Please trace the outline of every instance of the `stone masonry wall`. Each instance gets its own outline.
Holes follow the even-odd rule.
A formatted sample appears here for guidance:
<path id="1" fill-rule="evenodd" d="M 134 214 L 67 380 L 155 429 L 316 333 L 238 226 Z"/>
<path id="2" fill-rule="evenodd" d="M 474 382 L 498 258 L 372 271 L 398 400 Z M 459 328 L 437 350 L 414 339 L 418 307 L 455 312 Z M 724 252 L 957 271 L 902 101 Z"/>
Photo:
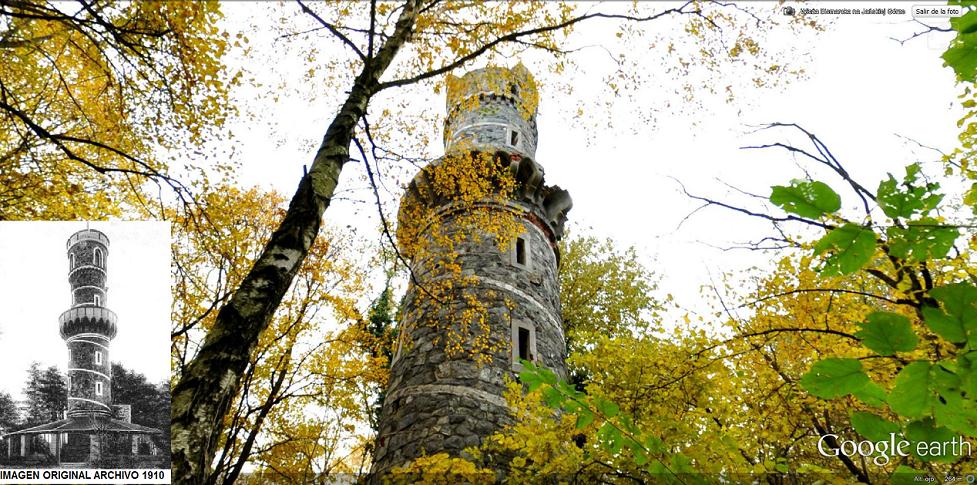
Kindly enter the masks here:
<path id="1" fill-rule="evenodd" d="M 94 304 L 94 296 L 98 294 L 100 301 L 100 306 L 106 306 L 107 256 L 108 252 L 106 246 L 100 242 L 92 240 L 80 240 L 68 248 L 69 262 L 69 281 L 72 293 L 72 305 Z M 97 248 L 101 256 L 97 261 L 95 254 Z"/>
<path id="2" fill-rule="evenodd" d="M 555 254 L 546 235 L 525 219 L 523 235 L 528 244 L 530 268 L 524 268 L 514 264 L 512 251 L 501 251 L 490 237 L 478 242 L 467 241 L 458 249 L 463 275 L 478 275 L 477 296 L 488 308 L 491 344 L 495 349 L 488 364 L 479 365 L 467 354 L 448 356 L 438 338 L 444 336 L 446 327 L 459 325 L 455 316 L 465 306 L 460 300 L 444 304 L 433 302 L 417 288 L 409 288 L 402 306 L 401 328 L 406 330 L 392 365 L 391 378 L 382 414 L 374 471 L 381 473 L 423 455 L 445 452 L 458 456 L 464 448 L 480 444 L 482 439 L 496 431 L 511 420 L 503 398 L 506 379 L 515 380 L 511 336 L 513 319 L 535 327 L 536 361 L 565 377 L 565 340 L 562 328 Z M 417 275 L 421 283 L 448 276 L 434 268 L 418 268 Z M 433 318 L 439 326 L 424 325 Z M 450 227 L 451 219 L 444 222 Z"/>
<path id="3" fill-rule="evenodd" d="M 460 112 L 450 118 L 445 128 L 448 141 L 447 151 L 451 151 L 454 146 L 464 139 L 478 147 L 490 146 L 495 147 L 504 147 L 534 158 L 537 144 L 537 127 L 534 119 L 527 120 L 518 114 L 513 101 L 507 98 L 493 95 L 480 95 L 477 110 Z M 516 130 L 519 134 L 519 144 L 511 147 L 508 130 Z"/>
<path id="4" fill-rule="evenodd" d="M 109 349 L 102 347 L 108 345 L 108 341 L 91 337 L 74 339 L 66 343 L 70 352 L 69 368 L 70 386 L 67 393 L 71 397 L 80 399 L 69 399 L 68 406 L 68 415 L 86 415 L 92 412 L 102 414 L 109 413 L 112 400 L 111 393 L 111 367 Z M 101 352 L 101 364 L 95 364 L 95 351 Z M 96 382 L 100 382 L 102 386 L 101 396 L 96 393 Z M 101 345 L 93 344 L 98 341 Z"/>

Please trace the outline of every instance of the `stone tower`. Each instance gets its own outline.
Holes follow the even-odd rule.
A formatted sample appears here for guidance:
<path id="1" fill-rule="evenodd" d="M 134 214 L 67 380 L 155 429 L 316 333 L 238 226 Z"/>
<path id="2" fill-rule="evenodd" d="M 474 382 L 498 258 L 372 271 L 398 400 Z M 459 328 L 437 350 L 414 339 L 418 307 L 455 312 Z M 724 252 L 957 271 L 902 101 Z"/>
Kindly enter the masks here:
<path id="1" fill-rule="evenodd" d="M 400 333 L 379 425 L 379 433 L 372 472 L 375 478 L 418 457 L 444 452 L 457 457 L 465 447 L 473 446 L 511 420 L 503 395 L 506 378 L 515 380 L 521 358 L 549 368 L 565 378 L 566 345 L 561 314 L 557 269 L 559 261 L 558 244 L 572 202 L 566 190 L 544 184 L 543 168 L 534 160 L 537 143 L 536 106 L 538 95 L 531 74 L 521 64 L 512 69 L 491 67 L 473 71 L 460 78 L 449 76 L 447 91 L 447 116 L 444 133 L 445 155 L 415 176 L 401 202 L 400 223 L 403 230 L 406 214 L 421 208 L 447 232 L 473 230 L 459 218 L 476 206 L 491 217 L 514 217 L 521 229 L 507 248 L 500 248 L 493 238 L 468 238 L 454 247 L 460 274 L 473 279 L 472 290 L 486 310 L 480 334 L 460 344 L 471 347 L 480 338 L 484 348 L 481 363 L 468 354 L 448 351 L 444 331 L 464 324 L 456 319 L 471 302 L 451 292 L 439 303 L 425 296 L 425 287 L 447 277 L 440 264 L 408 252 L 414 276 L 401 306 Z M 440 165 L 450 156 L 492 157 L 514 176 L 515 186 L 507 200 L 487 199 L 464 205 L 431 189 Z M 439 250 L 430 229 L 420 228 L 417 239 Z M 436 325 L 419 323 L 434 320 Z"/>
<path id="2" fill-rule="evenodd" d="M 108 416 L 112 415 L 110 343 L 117 333 L 116 314 L 107 308 L 107 262 L 109 238 L 98 230 L 86 229 L 73 234 L 67 241 L 67 251 L 69 266 L 69 282 L 72 294 L 72 307 L 60 316 L 60 333 L 67 345 L 69 354 L 68 367 L 68 417 L 97 415 Z"/>

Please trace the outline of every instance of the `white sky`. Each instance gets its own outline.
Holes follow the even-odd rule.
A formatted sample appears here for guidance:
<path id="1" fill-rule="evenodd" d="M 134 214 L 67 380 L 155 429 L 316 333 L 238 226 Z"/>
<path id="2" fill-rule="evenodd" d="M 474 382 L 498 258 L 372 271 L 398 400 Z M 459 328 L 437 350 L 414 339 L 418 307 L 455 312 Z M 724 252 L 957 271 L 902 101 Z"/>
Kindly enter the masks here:
<path id="1" fill-rule="evenodd" d="M 857 179 L 873 189 L 886 171 L 900 174 L 907 163 L 937 160 L 935 153 L 919 148 L 899 135 L 948 151 L 954 148 L 960 111 L 953 72 L 938 58 L 951 38 L 945 34 L 923 36 L 902 45 L 891 38 L 906 38 L 921 27 L 912 21 L 910 2 L 831 2 L 807 7 L 902 7 L 907 15 L 817 16 L 832 25 L 821 35 L 796 35 L 786 30 L 772 32 L 761 46 L 788 53 L 783 63 L 794 61 L 805 68 L 809 77 L 772 89 L 740 90 L 736 103 L 727 106 L 722 96 L 705 99 L 711 110 L 669 110 L 662 105 L 676 84 L 675 77 L 645 65 L 635 67 L 649 74 L 647 105 L 638 108 L 659 112 L 656 126 L 643 127 L 640 120 L 621 115 L 613 132 L 592 121 L 573 120 L 575 101 L 542 87 L 538 119 L 540 134 L 536 160 L 545 167 L 547 183 L 567 188 L 575 201 L 569 216 L 571 228 L 592 227 L 592 234 L 636 246 L 651 268 L 662 277 L 662 293 L 672 293 L 684 311 L 704 312 L 701 286 L 725 272 L 737 272 L 764 263 L 770 255 L 742 250 L 724 252 L 715 248 L 757 239 L 770 234 L 768 225 L 719 209 L 702 210 L 678 228 L 680 222 L 699 205 L 680 193 L 676 178 L 692 192 L 739 203 L 750 201 L 724 187 L 723 182 L 766 197 L 771 187 L 805 175 L 785 151 L 740 151 L 742 145 L 804 140 L 785 130 L 748 135 L 749 126 L 775 121 L 799 123 L 819 136 Z M 292 194 L 304 164 L 308 164 L 339 99 L 334 93 L 310 102 L 304 97 L 317 86 L 301 77 L 308 66 L 273 49 L 254 32 L 250 59 L 262 73 L 284 73 L 294 93 L 282 93 L 278 102 L 260 104 L 261 116 L 240 126 L 236 152 L 243 164 L 239 180 Z M 353 226 L 372 241 L 380 241 L 373 205 L 338 200 L 327 210 L 326 218 L 333 227 Z M 573 96 L 583 99 L 602 96 L 600 76 L 582 76 Z M 231 3 L 225 9 L 230 20 L 264 13 L 261 3 Z M 579 46 L 600 41 L 595 36 L 608 33 L 584 25 L 572 40 Z M 413 101 L 418 110 L 444 111 L 443 94 Z M 346 168 L 340 188 L 361 187 L 355 164 Z M 583 65 L 599 66 L 602 53 L 583 51 Z M 320 56 L 337 53 L 342 47 L 336 43 L 319 45 Z M 744 2 L 746 8 L 772 8 L 772 3 Z M 943 168 L 934 162 L 925 165 L 930 173 L 939 173 Z M 441 126 L 430 126 L 433 140 L 440 140 Z M 400 195 L 395 185 L 386 196 L 394 202 Z M 368 193 L 361 190 L 354 197 L 369 201 Z M 843 201 L 851 206 L 853 195 L 842 193 Z M 377 113 L 382 105 L 375 103 L 370 112 Z M 839 188 L 838 179 L 824 179 Z"/>
<path id="2" fill-rule="evenodd" d="M 54 364 L 64 372 L 67 366 L 67 348 L 59 333 L 58 317 L 71 306 L 66 241 L 71 234 L 86 227 L 84 222 L 40 222 L 0 222 L 0 367 L 0 390 L 9 392 L 17 399 L 24 399 L 21 393 L 31 361 L 39 361 L 44 369 Z M 111 360 L 142 374 L 153 384 L 169 378 L 169 326 L 171 299 L 170 286 L 170 231 L 169 222 L 147 222 L 92 222 L 89 227 L 103 231 L 109 238 L 107 307 L 118 315 L 118 334 L 111 344 Z"/>

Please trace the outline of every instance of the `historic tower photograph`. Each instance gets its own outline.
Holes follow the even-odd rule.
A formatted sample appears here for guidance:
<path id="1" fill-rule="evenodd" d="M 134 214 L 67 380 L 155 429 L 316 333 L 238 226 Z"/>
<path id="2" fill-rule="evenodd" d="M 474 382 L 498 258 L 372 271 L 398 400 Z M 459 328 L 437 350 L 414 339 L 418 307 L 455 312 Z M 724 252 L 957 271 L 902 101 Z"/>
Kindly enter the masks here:
<path id="1" fill-rule="evenodd" d="M 0 321 L 0 360 L 5 368 L 0 389 L 0 466 L 11 468 L 117 468 L 140 469 L 169 467 L 169 400 L 165 334 L 168 300 L 166 290 L 168 225 L 157 223 L 10 223 L 0 223 L 0 271 L 3 275 L 3 303 L 10 309 Z M 58 305 L 68 297 L 67 305 Z"/>

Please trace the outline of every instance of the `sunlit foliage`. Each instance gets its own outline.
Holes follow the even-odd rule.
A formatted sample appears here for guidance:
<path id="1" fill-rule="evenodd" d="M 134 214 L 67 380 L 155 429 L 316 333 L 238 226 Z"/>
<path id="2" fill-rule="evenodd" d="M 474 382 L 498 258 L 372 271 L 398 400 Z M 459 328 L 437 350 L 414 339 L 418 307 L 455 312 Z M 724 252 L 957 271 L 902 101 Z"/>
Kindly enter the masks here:
<path id="1" fill-rule="evenodd" d="M 143 204 L 140 187 L 149 180 L 174 190 L 182 197 L 190 197 L 183 184 L 169 175 L 170 161 L 166 154 L 202 143 L 220 128 L 230 108 L 225 104 L 228 79 L 220 59 L 229 42 L 215 27 L 220 15 L 215 2 L 54 2 L 31 0 L 23 2 L 7 2 L 0 6 L 0 53 L 5 61 L 0 66 L 0 219 L 94 219 L 121 214 L 125 204 Z"/>

